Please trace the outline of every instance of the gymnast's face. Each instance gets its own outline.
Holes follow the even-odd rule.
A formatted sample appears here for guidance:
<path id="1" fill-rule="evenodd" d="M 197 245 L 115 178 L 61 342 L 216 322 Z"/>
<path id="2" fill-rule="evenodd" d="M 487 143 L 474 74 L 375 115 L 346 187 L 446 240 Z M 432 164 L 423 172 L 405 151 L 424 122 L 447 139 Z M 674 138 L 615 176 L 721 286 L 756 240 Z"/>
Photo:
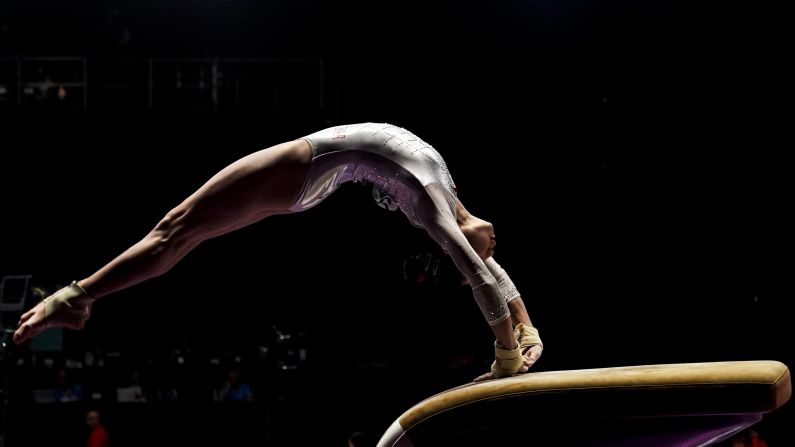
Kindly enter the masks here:
<path id="1" fill-rule="evenodd" d="M 496 244 L 494 229 L 491 223 L 473 216 L 467 224 L 461 226 L 461 229 L 469 243 L 478 255 L 484 260 L 494 255 L 494 248 Z"/>

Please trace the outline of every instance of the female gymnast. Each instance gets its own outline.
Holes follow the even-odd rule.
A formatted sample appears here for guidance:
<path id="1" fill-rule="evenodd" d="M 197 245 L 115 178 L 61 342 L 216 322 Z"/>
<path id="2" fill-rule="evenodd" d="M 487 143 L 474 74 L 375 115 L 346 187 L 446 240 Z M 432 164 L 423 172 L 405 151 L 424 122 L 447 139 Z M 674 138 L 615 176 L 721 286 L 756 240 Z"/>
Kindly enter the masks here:
<path id="1" fill-rule="evenodd" d="M 90 315 L 92 303 L 97 299 L 164 273 L 201 242 L 252 224 L 272 215 L 304 211 L 318 204 L 346 181 L 366 182 L 373 185 L 373 194 L 380 206 L 393 210 L 400 209 L 413 225 L 424 229 L 452 259 L 471 287 L 476 301 L 495 336 L 495 358 L 490 371 L 475 380 L 505 377 L 527 371 L 540 357 L 543 347 L 537 331 L 532 325 L 523 302 L 510 278 L 492 257 L 496 242 L 493 225 L 470 214 L 456 197 L 456 188 L 445 162 L 435 149 L 407 130 L 388 124 L 363 123 L 333 127 L 250 154 L 227 166 L 171 211 L 141 240 L 90 276 L 57 291 L 22 315 L 13 339 L 18 345 L 50 327 L 82 328 Z"/>

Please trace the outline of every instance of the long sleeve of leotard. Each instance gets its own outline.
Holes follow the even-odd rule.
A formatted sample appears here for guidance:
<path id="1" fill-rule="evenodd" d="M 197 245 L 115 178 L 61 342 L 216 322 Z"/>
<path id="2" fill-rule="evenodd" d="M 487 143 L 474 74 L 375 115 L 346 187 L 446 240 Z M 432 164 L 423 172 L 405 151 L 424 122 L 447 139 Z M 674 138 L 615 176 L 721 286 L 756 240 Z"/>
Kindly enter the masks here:
<path id="1" fill-rule="evenodd" d="M 492 256 L 485 261 L 485 265 L 497 281 L 498 286 L 507 302 L 509 302 L 519 297 L 520 293 L 505 270 L 496 262 Z"/>
<path id="2" fill-rule="evenodd" d="M 499 287 L 498 281 L 481 258 L 477 254 L 466 239 L 459 227 L 443 195 L 443 190 L 438 185 L 429 185 L 426 189 L 431 197 L 433 205 L 429 204 L 418 207 L 418 216 L 429 235 L 448 252 L 457 268 L 467 279 L 472 289 L 476 302 L 484 316 L 490 325 L 495 325 L 510 317 L 510 313 L 505 297 Z"/>

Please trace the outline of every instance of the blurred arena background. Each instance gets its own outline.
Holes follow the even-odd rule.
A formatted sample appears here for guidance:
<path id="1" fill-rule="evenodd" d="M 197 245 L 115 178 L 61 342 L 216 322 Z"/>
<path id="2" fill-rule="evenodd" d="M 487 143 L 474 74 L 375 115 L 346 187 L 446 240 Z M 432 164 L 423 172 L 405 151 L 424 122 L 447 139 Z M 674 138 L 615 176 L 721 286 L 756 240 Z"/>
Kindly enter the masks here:
<path id="1" fill-rule="evenodd" d="M 1 320 L 6 329 L 41 296 L 91 272 L 147 233 L 162 215 L 222 167 L 244 154 L 333 125 L 365 121 L 390 122 L 412 130 L 443 153 L 466 205 L 494 223 L 501 240 L 496 256 L 517 284 L 547 345 L 537 371 L 655 363 L 771 359 L 794 366 L 792 317 L 785 309 L 793 296 L 791 192 L 791 120 L 786 15 L 773 6 L 646 1 L 374 2 L 328 3 L 310 0 L 164 2 L 119 0 L 80 2 L 0 0 L 0 276 L 5 276 Z M 302 214 L 277 217 L 203 244 L 168 274 L 98 302 L 84 332 L 51 331 L 24 348 L 3 350 L 3 424 L 6 446 L 86 445 L 85 412 L 99 409 L 113 445 L 345 445 L 354 432 L 377 438 L 402 411 L 430 394 L 464 383 L 487 369 L 493 355 L 490 333 L 467 288 L 460 285 L 451 262 L 402 216 L 374 206 L 368 189 L 347 185 L 320 206 Z M 794 445 L 792 403 L 754 427 L 770 446 Z M 449 341 L 449 356 L 429 356 L 428 339 Z M 248 392 L 228 393 L 230 381 L 248 385 Z"/>

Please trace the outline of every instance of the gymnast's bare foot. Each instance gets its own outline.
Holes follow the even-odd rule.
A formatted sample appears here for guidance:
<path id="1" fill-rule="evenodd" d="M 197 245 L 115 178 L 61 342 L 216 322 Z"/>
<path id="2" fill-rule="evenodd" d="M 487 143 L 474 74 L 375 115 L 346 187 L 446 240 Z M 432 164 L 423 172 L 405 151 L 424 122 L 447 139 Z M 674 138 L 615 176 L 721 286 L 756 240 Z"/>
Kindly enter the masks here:
<path id="1" fill-rule="evenodd" d="M 82 329 L 86 321 L 90 316 L 91 307 L 94 300 L 76 281 L 71 284 L 59 290 L 45 299 L 21 316 L 13 338 L 15 343 L 20 344 L 47 329 L 53 327 L 64 327 L 77 330 Z"/>

